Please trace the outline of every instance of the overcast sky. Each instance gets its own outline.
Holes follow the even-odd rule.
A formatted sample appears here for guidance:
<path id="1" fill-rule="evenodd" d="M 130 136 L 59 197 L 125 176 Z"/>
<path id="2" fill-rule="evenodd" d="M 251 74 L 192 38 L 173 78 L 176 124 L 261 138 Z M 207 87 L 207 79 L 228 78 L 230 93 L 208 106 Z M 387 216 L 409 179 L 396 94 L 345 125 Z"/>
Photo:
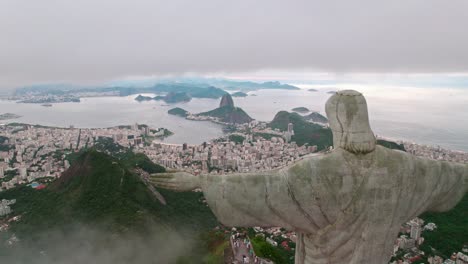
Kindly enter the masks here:
<path id="1" fill-rule="evenodd" d="M 389 72 L 412 73 L 468 73 L 468 0 L 424 0 L 358 1 L 306 0 L 302 1 L 248 0 L 227 1 L 223 0 L 133 0 L 129 1 L 115 0 L 0 0 L 0 87 L 15 86 L 32 83 L 47 82 L 80 82 L 101 81 L 135 75 L 152 75 L 181 74 L 189 72 L 200 74 L 223 73 L 234 75 L 238 72 L 248 72 L 269 69 L 277 71 L 311 71 L 337 73 L 369 72 L 385 73 Z"/>

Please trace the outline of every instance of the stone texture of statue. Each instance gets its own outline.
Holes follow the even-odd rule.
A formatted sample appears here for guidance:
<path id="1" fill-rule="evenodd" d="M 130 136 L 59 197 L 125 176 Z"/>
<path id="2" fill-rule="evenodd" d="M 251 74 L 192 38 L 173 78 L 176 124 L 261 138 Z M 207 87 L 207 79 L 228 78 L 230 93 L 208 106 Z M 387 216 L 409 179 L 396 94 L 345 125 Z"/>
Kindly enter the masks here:
<path id="1" fill-rule="evenodd" d="M 220 222 L 227 226 L 249 227 L 258 226 L 265 227 L 278 226 L 298 232 L 295 263 L 299 264 L 360 263 L 388 263 L 392 253 L 394 240 L 397 236 L 401 224 L 427 211 L 445 211 L 453 208 L 468 190 L 468 165 L 419 158 L 404 152 L 387 149 L 376 145 L 374 135 L 370 128 L 365 98 L 358 91 L 339 91 L 329 99 L 326 105 L 326 110 L 334 140 L 334 150 L 326 154 L 312 154 L 290 166 L 275 170 L 258 173 L 195 176 L 183 172 L 160 174 L 154 176 L 154 182 L 157 186 L 178 191 L 185 191 L 201 188 L 210 207 Z"/>

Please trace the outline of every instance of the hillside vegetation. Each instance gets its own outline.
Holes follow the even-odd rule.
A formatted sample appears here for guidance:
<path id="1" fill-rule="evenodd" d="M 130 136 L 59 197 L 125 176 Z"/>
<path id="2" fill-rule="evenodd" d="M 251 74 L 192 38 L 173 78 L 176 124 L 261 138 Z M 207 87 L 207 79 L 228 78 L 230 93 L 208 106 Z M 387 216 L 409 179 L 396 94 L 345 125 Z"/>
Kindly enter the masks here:
<path id="1" fill-rule="evenodd" d="M 433 232 L 425 231 L 422 236 L 426 239 L 422 246 L 423 250 L 433 256 L 435 254 L 449 259 L 452 253 L 461 251 L 461 250 L 464 245 L 468 245 L 468 194 L 466 194 L 457 206 L 451 210 L 443 213 L 424 213 L 421 217 L 426 223 L 431 222 L 435 223 L 438 227 Z M 436 249 L 432 251 L 431 247 Z"/>
<path id="2" fill-rule="evenodd" d="M 274 129 L 278 129 L 282 131 L 287 131 L 289 122 L 293 124 L 294 135 L 292 136 L 291 140 L 296 142 L 300 146 L 307 144 L 311 146 L 317 145 L 318 150 L 322 150 L 333 145 L 333 136 L 330 128 L 326 127 L 307 121 L 309 116 L 302 116 L 294 112 L 290 113 L 286 111 L 281 111 L 277 113 L 272 122 L 269 123 L 269 126 Z M 405 151 L 404 145 L 393 142 L 379 139 L 376 144 L 378 144 L 391 149 L 395 149 Z M 322 116 L 318 112 L 316 116 Z"/>
<path id="3" fill-rule="evenodd" d="M 406 151 L 404 146 L 403 144 L 399 144 L 395 142 L 390 141 L 382 139 L 378 139 L 377 141 L 377 145 L 378 144 L 385 147 L 392 149 L 400 150 L 402 151 Z"/>
<path id="4" fill-rule="evenodd" d="M 38 255 L 43 251 L 47 252 L 49 257 L 60 258 L 63 252 L 53 252 L 49 245 L 67 243 L 59 239 L 72 238 L 81 232 L 92 230 L 98 230 L 99 238 L 81 241 L 97 248 L 103 248 L 104 252 L 109 249 L 103 241 L 112 240 L 121 237 L 132 237 L 154 241 L 164 241 L 169 234 L 173 237 L 186 237 L 187 241 L 199 241 L 199 234 L 207 232 L 218 224 L 210 209 L 202 201 L 202 194 L 193 192 L 177 193 L 164 190 L 159 191 L 166 198 L 167 205 L 161 204 L 148 189 L 145 184 L 133 170 L 138 167 L 152 173 L 165 171 L 163 167 L 153 164 L 144 154 L 132 155 L 127 152 L 114 151 L 121 154 L 121 159 L 93 149 L 83 152 L 72 159 L 73 164 L 61 177 L 43 190 L 35 190 L 25 185 L 0 193 L 0 199 L 16 199 L 17 203 L 11 207 L 15 215 L 21 215 L 21 220 L 12 225 L 8 235 L 15 234 L 20 240 L 18 251 L 27 250 L 26 259 L 33 253 Z M 208 252 L 202 245 L 194 250 L 190 246 L 184 254 L 189 256 L 195 254 L 200 262 Z M 0 246 L 0 259 L 17 251 Z M 155 247 L 155 258 L 158 258 L 158 251 Z M 52 234 L 61 234 L 58 239 Z M 137 252 L 125 252 L 131 255 Z M 77 233 L 77 229 L 84 230 Z M 9 256 L 14 259 L 18 256 Z"/>
<path id="5" fill-rule="evenodd" d="M 287 131 L 288 126 L 289 122 L 293 124 L 294 132 L 295 133 L 292 137 L 292 141 L 294 141 L 300 146 L 306 144 L 313 145 L 317 145 L 318 150 L 322 150 L 328 147 L 333 145 L 333 139 L 332 134 L 330 129 L 322 127 L 320 125 L 308 122 L 300 115 L 296 113 L 290 113 L 286 111 L 281 111 L 276 114 L 273 120 L 269 125 L 272 129 L 278 129 L 282 131 Z"/>
<path id="6" fill-rule="evenodd" d="M 247 123 L 253 120 L 252 119 L 243 109 L 237 107 L 227 106 L 223 106 L 207 112 L 199 113 L 199 115 L 203 116 L 207 116 L 219 118 L 221 122 L 230 123 Z"/>
<path id="7" fill-rule="evenodd" d="M 317 123 L 321 123 L 324 124 L 328 123 L 328 119 L 324 116 L 317 112 L 312 112 L 311 114 L 304 116 L 304 119 Z"/>

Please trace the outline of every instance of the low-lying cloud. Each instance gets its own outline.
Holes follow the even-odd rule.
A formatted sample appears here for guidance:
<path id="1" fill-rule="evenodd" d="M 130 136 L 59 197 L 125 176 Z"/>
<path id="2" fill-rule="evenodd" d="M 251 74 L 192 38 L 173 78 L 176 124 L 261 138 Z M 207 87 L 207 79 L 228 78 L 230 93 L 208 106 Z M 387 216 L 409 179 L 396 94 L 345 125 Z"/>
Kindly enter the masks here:
<path id="1" fill-rule="evenodd" d="M 41 232 L 35 235 L 34 239 L 19 237 L 19 242 L 2 250 L 0 257 L 0 263 L 26 264 L 30 263 L 41 264 L 79 264 L 88 263 L 111 264 L 129 264 L 176 263 L 180 258 L 188 255 L 195 245 L 194 239 L 155 226 L 146 230 L 145 234 L 133 232 L 118 234 L 108 231 L 103 228 L 93 227 L 77 224 L 73 224 L 68 229 L 57 228 Z"/>
<path id="2" fill-rule="evenodd" d="M 164 75 L 169 74 L 255 71 L 261 69 L 307 69 L 331 72 L 401 72 L 405 73 L 426 72 L 468 72 L 468 35 L 465 30 L 468 23 L 468 0 L 440 1 L 436 0 L 352 1 L 323 1 L 307 0 L 287 1 L 267 0 L 251 1 L 247 0 L 231 1 L 206 0 L 202 1 L 182 0 L 161 1 L 139 0 L 134 1 L 114 0 L 91 1 L 57 0 L 32 1 L 22 0 L 4 0 L 0 4 L 0 87 L 13 86 L 29 83 L 62 81 L 85 82 L 105 80 L 131 75 Z"/>

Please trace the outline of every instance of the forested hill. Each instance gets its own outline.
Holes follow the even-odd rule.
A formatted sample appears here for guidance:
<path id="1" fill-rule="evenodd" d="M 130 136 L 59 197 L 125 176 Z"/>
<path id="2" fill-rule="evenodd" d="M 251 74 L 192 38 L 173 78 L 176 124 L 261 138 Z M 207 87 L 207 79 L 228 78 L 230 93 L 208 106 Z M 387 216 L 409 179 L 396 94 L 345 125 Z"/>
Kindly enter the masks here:
<path id="1" fill-rule="evenodd" d="M 288 126 L 289 122 L 293 124 L 294 136 L 292 136 L 292 141 L 294 141 L 300 146 L 305 144 L 309 144 L 310 146 L 317 145 L 318 149 L 321 150 L 333 145 L 333 137 L 330 129 L 317 124 L 306 121 L 302 116 L 294 112 L 290 113 L 286 111 L 279 111 L 275 116 L 272 122 L 270 122 L 269 126 L 274 129 L 278 129 L 282 131 L 287 131 Z"/>
<path id="2" fill-rule="evenodd" d="M 292 141 L 294 141 L 300 146 L 307 144 L 312 146 L 317 144 L 318 150 L 322 150 L 333 145 L 333 137 L 331 129 L 322 125 L 324 124 L 319 124 L 307 121 L 307 115 L 306 117 L 294 112 L 280 111 L 275 116 L 273 120 L 269 124 L 270 128 L 277 129 L 281 131 L 287 131 L 289 123 L 293 124 L 294 135 L 292 137 Z M 387 140 L 380 139 L 376 141 L 378 144 L 391 149 L 395 149 L 405 151 L 404 146 Z"/>
<path id="3" fill-rule="evenodd" d="M 24 260 L 24 264 L 42 254 L 45 264 L 53 259 L 64 261 L 65 253 L 54 248 L 66 243 L 85 243 L 87 247 L 97 248 L 100 254 L 109 253 L 122 245 L 116 240 L 134 239 L 158 244 L 154 249 L 146 248 L 130 248 L 124 252 L 114 252 L 124 259 L 137 254 L 152 254 L 154 258 L 168 258 L 166 252 L 160 252 L 160 248 L 166 248 L 160 245 L 167 238 L 179 240 L 183 238 L 187 243 L 179 241 L 172 246 L 183 245 L 187 247 L 179 252 L 173 252 L 170 257 L 195 254 L 203 255 L 208 253 L 202 246 L 194 250 L 189 241 L 198 241 L 200 234 L 212 229 L 218 224 L 210 209 L 202 201 L 202 194 L 193 192 L 178 193 L 160 190 L 168 205 L 161 204 L 152 194 L 134 170 L 140 164 L 151 172 L 164 171 L 162 167 L 155 165 L 144 156 L 127 153 L 126 159 L 120 159 L 95 150 L 88 150 L 76 157 L 71 167 L 56 181 L 43 190 L 35 190 L 28 186 L 22 186 L 0 193 L 0 199 L 17 199 L 16 204 L 12 205 L 13 214 L 21 216 L 20 221 L 13 223 L 8 233 L 2 233 L 3 236 L 15 234 L 19 241 L 13 248 L 0 244 L 0 259 L 9 260 Z M 93 263 L 99 256 L 93 255 L 91 260 L 80 263 Z M 90 238 L 81 238 L 82 233 L 90 233 Z M 153 263 L 141 261 L 135 263 Z M 18 252 L 29 252 L 22 255 Z M 130 263 L 118 261 L 114 263 Z M 80 240 L 72 242 L 68 240 Z M 64 263 L 59 261 L 53 263 Z"/>

